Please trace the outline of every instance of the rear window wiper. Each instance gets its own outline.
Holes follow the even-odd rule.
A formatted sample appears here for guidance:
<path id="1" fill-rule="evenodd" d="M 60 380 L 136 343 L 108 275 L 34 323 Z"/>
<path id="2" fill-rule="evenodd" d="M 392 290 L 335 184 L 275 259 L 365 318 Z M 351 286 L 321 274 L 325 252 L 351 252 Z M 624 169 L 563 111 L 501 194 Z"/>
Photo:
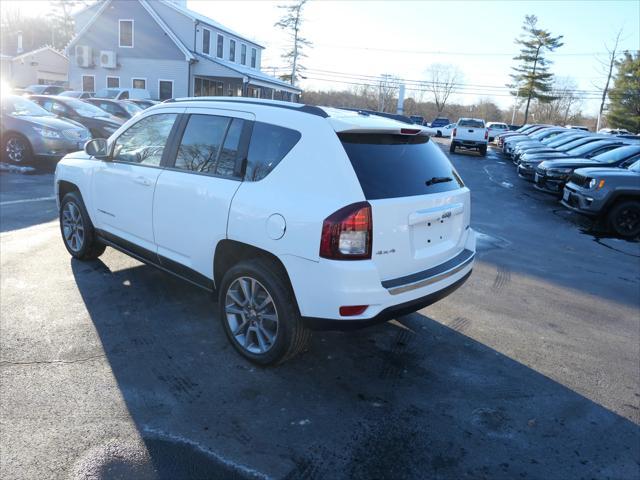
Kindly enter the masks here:
<path id="1" fill-rule="evenodd" d="M 453 181 L 453 178 L 449 177 L 432 177 L 432 178 L 428 180 L 425 182 L 426 186 L 430 186 L 434 184 L 440 183 L 444 183 L 448 182 Z"/>

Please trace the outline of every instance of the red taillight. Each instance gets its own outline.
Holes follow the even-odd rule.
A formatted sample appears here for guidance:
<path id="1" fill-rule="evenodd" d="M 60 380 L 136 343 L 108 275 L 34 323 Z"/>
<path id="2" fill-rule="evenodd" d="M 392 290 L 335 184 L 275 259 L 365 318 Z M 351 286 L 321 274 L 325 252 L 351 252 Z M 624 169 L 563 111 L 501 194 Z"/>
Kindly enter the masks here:
<path id="1" fill-rule="evenodd" d="M 455 137 L 457 132 L 457 128 L 454 128 L 453 131 L 452 136 L 453 136 Z"/>
<path id="2" fill-rule="evenodd" d="M 338 210 L 324 220 L 322 229 L 320 249 L 320 257 L 338 260 L 349 260 L 370 259 L 372 246 L 372 222 L 371 207 L 368 202 L 359 202 Z"/>
<path id="3" fill-rule="evenodd" d="M 342 306 L 339 308 L 339 312 L 341 316 L 354 316 L 362 314 L 368 307 L 368 305 L 360 305 L 358 306 Z"/>
<path id="4" fill-rule="evenodd" d="M 485 132 L 484 139 L 488 139 L 488 130 L 489 129 L 485 130 Z"/>
<path id="5" fill-rule="evenodd" d="M 415 135 L 419 133 L 420 133 L 421 130 L 417 129 L 401 128 L 400 133 L 402 134 L 406 134 Z"/>

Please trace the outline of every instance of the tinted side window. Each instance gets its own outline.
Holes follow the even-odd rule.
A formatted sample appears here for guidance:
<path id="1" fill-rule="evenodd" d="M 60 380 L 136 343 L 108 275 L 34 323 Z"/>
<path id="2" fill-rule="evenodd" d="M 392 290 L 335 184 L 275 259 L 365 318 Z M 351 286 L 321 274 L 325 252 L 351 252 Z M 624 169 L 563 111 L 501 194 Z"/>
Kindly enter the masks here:
<path id="1" fill-rule="evenodd" d="M 216 173 L 216 166 L 223 141 L 231 120 L 231 118 L 211 115 L 190 115 L 189 119 L 179 146 L 174 168 L 201 173 Z"/>
<path id="2" fill-rule="evenodd" d="M 244 123 L 244 121 L 240 119 L 233 119 L 230 125 L 216 166 L 215 173 L 218 175 L 231 177 L 235 176 L 236 165 Z"/>
<path id="3" fill-rule="evenodd" d="M 290 129 L 255 121 L 248 152 L 248 158 L 245 179 L 251 181 L 259 181 L 268 175 L 289 152 L 301 138 L 300 132 Z"/>
<path id="4" fill-rule="evenodd" d="M 412 136 L 388 134 L 374 134 L 342 133 L 339 137 L 352 165 L 366 198 L 370 200 L 414 196 L 455 190 L 463 186 L 462 181 L 449 161 L 436 144 L 424 136 Z"/>
<path id="5" fill-rule="evenodd" d="M 113 153 L 113 160 L 156 166 L 160 165 L 164 149 L 169 135 L 177 117 L 177 114 L 171 113 L 152 115 L 139 121 L 126 130 L 115 142 Z"/>

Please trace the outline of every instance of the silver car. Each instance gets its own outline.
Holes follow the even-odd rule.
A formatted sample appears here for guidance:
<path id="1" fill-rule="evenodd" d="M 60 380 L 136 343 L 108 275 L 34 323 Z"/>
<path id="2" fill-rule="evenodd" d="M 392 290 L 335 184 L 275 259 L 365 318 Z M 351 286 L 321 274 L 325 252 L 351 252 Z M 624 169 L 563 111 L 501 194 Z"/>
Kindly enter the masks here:
<path id="1" fill-rule="evenodd" d="M 89 130 L 78 123 L 70 120 L 60 118 L 52 114 L 33 102 L 23 97 L 14 95 L 9 95 L 1 97 L 1 121 L 0 136 L 3 160 L 16 164 L 24 164 L 32 162 L 37 158 L 44 158 L 55 162 L 68 153 L 82 150 L 85 144 L 91 137 Z"/>

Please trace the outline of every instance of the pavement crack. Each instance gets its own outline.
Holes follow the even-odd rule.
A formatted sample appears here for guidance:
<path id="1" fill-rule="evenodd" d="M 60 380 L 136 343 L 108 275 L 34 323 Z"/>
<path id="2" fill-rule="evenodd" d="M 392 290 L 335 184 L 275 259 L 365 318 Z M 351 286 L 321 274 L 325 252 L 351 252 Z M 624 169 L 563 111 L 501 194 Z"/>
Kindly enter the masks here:
<path id="1" fill-rule="evenodd" d="M 48 360 L 26 361 L 0 361 L 0 367 L 8 366 L 29 365 L 52 364 L 69 364 L 80 363 L 96 359 L 105 357 L 105 353 L 93 356 L 82 358 L 70 360 Z"/>

